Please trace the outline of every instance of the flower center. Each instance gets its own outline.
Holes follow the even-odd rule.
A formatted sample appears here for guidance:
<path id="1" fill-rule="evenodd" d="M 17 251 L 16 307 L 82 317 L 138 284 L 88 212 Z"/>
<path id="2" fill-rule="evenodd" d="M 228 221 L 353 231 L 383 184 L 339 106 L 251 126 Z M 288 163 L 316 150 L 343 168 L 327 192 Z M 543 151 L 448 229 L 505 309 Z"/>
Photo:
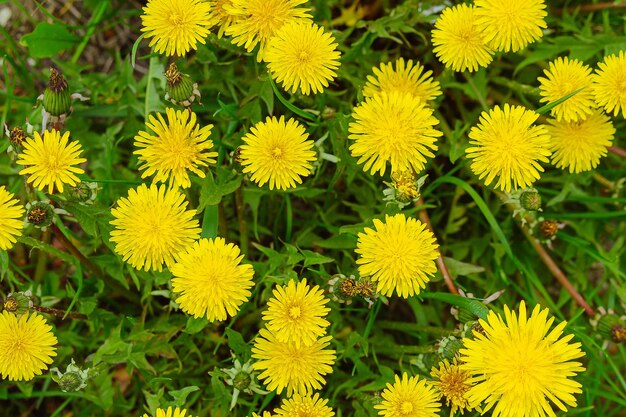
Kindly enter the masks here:
<path id="1" fill-rule="evenodd" d="M 400 412 L 401 414 L 406 415 L 410 414 L 413 410 L 413 405 L 412 403 L 408 401 L 403 401 L 400 407 Z"/>
<path id="2" fill-rule="evenodd" d="M 301 311 L 300 307 L 296 306 L 289 308 L 289 314 L 290 318 L 295 319 L 299 318 L 301 315 Z"/>
<path id="3" fill-rule="evenodd" d="M 172 13 L 169 19 L 171 24 L 174 26 L 180 27 L 185 25 L 185 21 L 182 15 L 181 15 L 177 13 Z"/>
<path id="4" fill-rule="evenodd" d="M 298 60 L 300 63 L 304 63 L 309 61 L 310 60 L 310 56 L 308 52 L 304 51 L 301 51 L 298 56 Z"/>
<path id="5" fill-rule="evenodd" d="M 280 159 L 282 155 L 282 151 L 281 148 L 277 147 L 273 149 L 271 153 L 273 158 L 276 159 Z"/>

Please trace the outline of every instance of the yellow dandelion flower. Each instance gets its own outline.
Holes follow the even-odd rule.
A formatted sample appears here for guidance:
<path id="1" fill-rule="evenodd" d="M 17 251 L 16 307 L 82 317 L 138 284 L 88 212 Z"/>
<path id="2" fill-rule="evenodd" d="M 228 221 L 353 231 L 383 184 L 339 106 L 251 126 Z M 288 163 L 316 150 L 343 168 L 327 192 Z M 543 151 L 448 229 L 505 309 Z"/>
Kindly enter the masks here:
<path id="1" fill-rule="evenodd" d="M 462 364 L 461 369 L 469 371 L 473 377 L 474 386 L 469 390 L 467 396 L 473 406 L 484 402 L 483 413 L 493 408 L 493 417 L 554 416 L 550 402 L 563 411 L 567 411 L 565 404 L 571 407 L 576 406 L 576 398 L 572 395 L 581 392 L 581 384 L 569 378 L 584 370 L 581 363 L 573 360 L 584 356 L 580 343 L 569 343 L 573 335 L 561 336 L 567 322 L 562 322 L 550 331 L 555 317 L 548 318 L 549 311 L 536 306 L 528 320 L 525 303 L 521 301 L 518 315 L 504 306 L 505 319 L 491 310 L 486 320 L 479 320 L 484 332 L 474 331 L 473 339 L 464 338 L 464 348 L 460 350 Z"/>
<path id="2" fill-rule="evenodd" d="M 463 415 L 465 410 L 470 411 L 474 408 L 469 403 L 467 397 L 467 393 L 472 386 L 471 380 L 471 376 L 469 372 L 461 369 L 456 357 L 451 364 L 447 359 L 439 363 L 439 368 L 433 367 L 431 370 L 431 376 L 435 379 L 430 383 L 445 397 L 446 405 L 451 407 L 451 417 L 458 411 Z"/>
<path id="3" fill-rule="evenodd" d="M 53 362 L 52 357 L 56 356 L 56 349 L 57 339 L 53 333 L 52 328 L 41 315 L 36 313 L 24 314 L 18 318 L 13 314 L 3 310 L 0 314 L 0 360 L 0 373 L 3 379 L 7 378 L 12 381 L 30 380 L 36 375 L 41 375 L 43 370 L 48 369 L 48 365 Z"/>
<path id="4" fill-rule="evenodd" d="M 372 68 L 374 75 L 368 75 L 366 84 L 363 89 L 363 97 L 373 97 L 383 92 L 391 94 L 393 92 L 410 94 L 425 102 L 436 98 L 441 95 L 441 91 L 439 82 L 432 79 L 432 71 L 425 71 L 425 68 L 417 61 L 414 66 L 412 59 L 405 62 L 404 58 L 400 58 L 395 61 L 395 69 L 393 63 L 381 63 L 379 68 Z"/>
<path id="5" fill-rule="evenodd" d="M 371 276 L 372 281 L 377 282 L 377 291 L 386 296 L 392 295 L 395 290 L 398 295 L 404 298 L 420 293 L 436 270 L 435 260 L 438 256 L 438 246 L 435 238 L 431 231 L 421 222 L 413 218 L 407 218 L 401 213 L 393 216 L 387 216 L 384 223 L 378 219 L 374 219 L 375 230 L 370 228 L 365 228 L 364 233 L 359 233 L 355 252 L 361 256 L 357 261 L 360 276 Z"/>
<path id="6" fill-rule="evenodd" d="M 339 61 L 340 54 L 337 50 L 337 44 L 334 37 L 323 29 L 309 21 L 294 21 L 284 25 L 269 42 L 265 54 L 264 59 L 273 78 L 282 85 L 285 90 L 294 93 L 299 89 L 303 95 L 322 92 L 336 76 L 336 71 L 339 66 Z"/>
<path id="7" fill-rule="evenodd" d="M 557 168 L 568 169 L 570 173 L 588 171 L 596 167 L 599 163 L 600 158 L 607 154 L 607 149 L 612 143 L 616 131 L 609 117 L 598 111 L 594 112 L 584 120 L 573 122 L 550 120 L 547 129 L 550 136 L 550 147 L 553 152 L 552 162 Z"/>
<path id="8" fill-rule="evenodd" d="M 187 415 L 187 410 L 185 409 L 179 409 L 177 406 L 174 410 L 170 405 L 166 410 L 159 408 L 156 409 L 156 413 L 155 417 L 192 417 L 191 415 Z M 143 417 L 152 417 L 147 414 L 144 413 Z"/>
<path id="9" fill-rule="evenodd" d="M 313 344 L 306 346 L 302 344 L 298 346 L 293 342 L 279 342 L 273 333 L 266 329 L 261 329 L 252 349 L 252 357 L 257 361 L 252 365 L 255 370 L 262 371 L 258 378 L 264 380 L 267 390 L 276 390 L 279 395 L 285 388 L 289 397 L 294 393 L 302 395 L 322 388 L 325 383 L 324 375 L 331 373 L 336 358 L 334 349 L 325 349 L 330 344 L 331 336 L 327 336 L 317 339 Z"/>
<path id="10" fill-rule="evenodd" d="M 46 187 L 49 194 L 54 193 L 55 185 L 58 192 L 63 192 L 65 183 L 73 187 L 81 181 L 75 174 L 83 174 L 84 170 L 74 166 L 87 161 L 79 156 L 83 150 L 78 142 L 69 140 L 70 132 L 66 132 L 62 135 L 56 130 L 46 130 L 42 138 L 38 132 L 34 132 L 34 137 L 23 142 L 23 151 L 18 156 L 17 164 L 25 166 L 18 174 L 23 175 L 28 175 L 27 181 L 39 190 L 44 191 Z"/>
<path id="11" fill-rule="evenodd" d="M 330 301 L 324 295 L 324 291 L 317 286 L 311 288 L 305 279 L 298 283 L 292 280 L 285 286 L 278 285 L 273 291 L 273 297 L 267 302 L 268 308 L 263 314 L 263 319 L 267 321 L 266 328 L 273 333 L 279 342 L 294 342 L 297 346 L 301 344 L 310 345 L 319 337 L 323 336 L 330 323 L 324 319 L 330 309 L 324 305 Z"/>
<path id="12" fill-rule="evenodd" d="M 165 182 L 169 180 L 174 187 L 188 188 L 192 185 L 188 174 L 188 170 L 203 178 L 207 174 L 198 168 L 216 163 L 217 152 L 205 152 L 213 147 L 213 143 L 209 138 L 213 125 L 210 124 L 202 128 L 196 123 L 197 118 L 195 113 L 185 110 L 175 110 L 171 108 L 166 108 L 167 123 L 161 114 L 157 114 L 158 120 L 150 114 L 146 127 L 153 132 L 141 131 L 135 136 L 135 146 L 140 148 L 134 152 L 138 157 L 140 163 L 139 170 L 143 170 L 142 179 L 154 175 L 154 182 Z"/>
<path id="13" fill-rule="evenodd" d="M 117 202 L 117 208 L 113 208 L 111 212 L 114 218 L 111 223 L 115 228 L 111 233 L 111 241 L 115 243 L 115 252 L 122 256 L 124 261 L 138 269 L 161 271 L 164 263 L 169 266 L 174 264 L 176 255 L 190 247 L 199 236 L 200 230 L 197 220 L 194 220 L 195 210 L 186 210 L 188 204 L 185 200 L 184 195 L 174 189 L 168 189 L 163 185 L 159 187 L 152 185 L 148 188 L 144 183 L 137 188 L 129 190 L 128 197 L 121 197 Z"/>
<path id="14" fill-rule="evenodd" d="M 24 208 L 14 196 L 13 194 L 6 190 L 5 186 L 0 186 L 0 250 L 6 250 L 11 249 L 16 241 L 17 237 L 21 236 L 21 231 L 24 224 L 22 218 L 24 214 Z"/>
<path id="15" fill-rule="evenodd" d="M 440 122 L 433 116 L 433 110 L 426 106 L 423 101 L 409 94 L 402 94 L 397 92 L 389 93 L 384 92 L 367 99 L 352 110 L 352 116 L 355 121 L 349 124 L 349 138 L 355 142 L 350 146 L 351 156 L 358 158 L 358 164 L 364 164 L 363 169 L 373 174 L 377 172 L 381 175 L 385 174 L 387 162 L 390 162 L 392 171 L 403 171 L 413 169 L 417 174 L 424 169 L 427 157 L 432 158 L 437 149 L 436 138 L 442 136 L 441 132 L 432 128 Z"/>
<path id="16" fill-rule="evenodd" d="M 603 62 L 598 63 L 598 67 L 593 76 L 593 81 L 592 88 L 596 103 L 601 107 L 609 114 L 613 113 L 614 117 L 618 115 L 621 108 L 622 111 L 622 117 L 626 117 L 626 51 L 620 51 L 618 55 L 613 54 L 604 58 Z"/>
<path id="17" fill-rule="evenodd" d="M 294 187 L 302 182 L 302 177 L 308 176 L 312 168 L 311 162 L 316 160 L 313 141 L 309 139 L 304 127 L 294 119 L 289 119 L 286 123 L 283 115 L 278 119 L 274 117 L 267 117 L 265 122 L 258 122 L 242 139 L 245 144 L 241 146 L 240 159 L 244 167 L 243 172 L 252 174 L 250 178 L 260 186 L 269 183 L 269 189 L 279 188 L 284 190 Z"/>
<path id="18" fill-rule="evenodd" d="M 268 42 L 284 24 L 299 19 L 308 19 L 312 17 L 309 13 L 310 9 L 301 7 L 308 0 L 232 0 L 232 6 L 224 5 L 225 10 L 238 19 L 231 26 L 226 29 L 226 34 L 233 36 L 232 42 L 239 46 L 243 46 L 249 53 L 259 44 L 259 50 L 257 54 L 257 61 L 259 62 L 264 59 L 265 51 Z"/>
<path id="19" fill-rule="evenodd" d="M 291 398 L 283 400 L 280 408 L 274 410 L 276 416 L 289 417 L 333 417 L 335 414 L 331 407 L 326 405 L 328 401 L 327 399 L 321 399 L 317 393 L 313 397 L 309 396 L 303 396 L 296 394 Z"/>
<path id="20" fill-rule="evenodd" d="M 544 0 L 478 0 L 474 1 L 475 8 L 476 24 L 483 33 L 486 44 L 496 50 L 506 52 L 511 51 L 516 52 L 524 48 L 529 44 L 541 38 L 543 34 L 542 29 L 548 27 L 544 19 L 547 14 Z"/>
<path id="21" fill-rule="evenodd" d="M 573 92 L 582 88 L 584 89 L 560 104 L 551 109 L 551 115 L 559 121 L 563 120 L 567 122 L 571 121 L 584 120 L 588 115 L 592 113 L 595 106 L 593 94 L 590 87 L 592 82 L 591 69 L 580 61 L 575 59 L 570 60 L 567 57 L 563 58 L 558 58 L 554 61 L 549 63 L 549 69 L 543 70 L 546 78 L 540 77 L 538 80 L 540 83 L 541 102 L 550 103 L 554 102 Z"/>
<path id="22" fill-rule="evenodd" d="M 446 67 L 458 72 L 467 70 L 471 72 L 476 71 L 481 67 L 486 67 L 491 63 L 493 50 L 485 44 L 483 34 L 477 25 L 473 5 L 461 4 L 444 9 L 435 23 L 435 27 L 432 32 L 432 43 L 434 47 L 433 51 L 437 57 Z"/>
<path id="23" fill-rule="evenodd" d="M 228 12 L 228 8 L 232 7 L 232 0 L 210 0 L 209 3 L 210 7 L 211 25 L 212 26 L 218 25 L 218 38 L 222 38 L 226 31 L 233 23 L 237 21 L 237 16 L 233 15 Z"/>
<path id="24" fill-rule="evenodd" d="M 147 4 L 143 9 L 144 13 L 141 17 L 143 26 L 140 31 L 145 32 L 145 38 L 153 38 L 149 44 L 151 48 L 154 44 L 156 53 L 164 53 L 168 56 L 184 56 L 188 51 L 197 49 L 197 43 L 205 44 L 205 40 L 212 24 L 209 3 L 203 0 L 149 0 Z"/>
<path id="25" fill-rule="evenodd" d="M 253 412 L 252 415 L 252 417 L 272 417 L 272 414 L 270 412 L 266 411 L 264 411 L 261 416 L 256 413 Z"/>
<path id="26" fill-rule="evenodd" d="M 394 384 L 387 383 L 387 387 L 382 394 L 383 399 L 381 404 L 373 406 L 378 410 L 379 415 L 385 417 L 435 417 L 439 415 L 440 405 L 438 400 L 439 396 L 435 389 L 417 376 L 413 377 L 408 377 L 407 373 L 403 373 L 401 380 L 396 374 Z"/>
<path id="27" fill-rule="evenodd" d="M 247 301 L 252 293 L 248 290 L 253 286 L 252 278 L 254 273 L 251 265 L 241 263 L 244 256 L 240 253 L 240 248 L 231 243 L 227 244 L 224 239 L 219 237 L 215 239 L 201 239 L 196 242 L 183 253 L 179 254 L 177 263 L 170 268 L 173 275 L 172 284 L 172 291 L 180 294 L 176 300 L 183 311 L 197 318 L 204 316 L 210 321 L 224 320 L 229 316 L 234 316 L 239 310 L 241 304 Z"/>
<path id="28" fill-rule="evenodd" d="M 471 129 L 469 135 L 471 147 L 466 150 L 467 155 L 472 161 L 471 168 L 476 175 L 488 185 L 498 176 L 495 187 L 507 192 L 513 189 L 528 187 L 539 178 L 539 172 L 544 172 L 539 162 L 547 162 L 551 153 L 549 149 L 549 137 L 546 127 L 533 125 L 539 116 L 536 112 L 527 109 L 521 106 L 510 106 L 505 103 L 503 111 L 498 105 L 488 112 L 482 111 L 479 124 Z"/>

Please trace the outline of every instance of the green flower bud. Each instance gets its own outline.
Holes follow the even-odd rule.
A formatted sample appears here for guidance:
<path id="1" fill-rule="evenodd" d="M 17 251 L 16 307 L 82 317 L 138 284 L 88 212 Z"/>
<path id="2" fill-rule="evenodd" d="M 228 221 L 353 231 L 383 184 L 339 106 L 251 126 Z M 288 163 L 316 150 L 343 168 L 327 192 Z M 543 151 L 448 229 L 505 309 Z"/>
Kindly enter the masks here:
<path id="1" fill-rule="evenodd" d="M 200 100 L 200 93 L 197 88 L 197 84 L 192 82 L 191 78 L 187 75 L 180 72 L 175 63 L 171 63 L 165 74 L 166 82 L 166 100 L 170 100 L 173 104 L 182 105 L 188 107 L 194 102 L 196 98 Z"/>
<path id="2" fill-rule="evenodd" d="M 97 194 L 98 188 L 96 183 L 80 182 L 76 186 L 69 188 L 66 193 L 67 196 L 70 201 L 74 201 L 84 205 L 88 205 L 93 204 L 96 198 Z"/>
<path id="3" fill-rule="evenodd" d="M 252 378 L 250 374 L 245 372 L 240 372 L 235 375 L 233 382 L 233 387 L 241 391 L 245 391 L 248 390 L 252 381 Z"/>
<path id="4" fill-rule="evenodd" d="M 20 316 L 28 312 L 33 305 L 32 300 L 30 296 L 30 292 L 19 292 L 15 293 L 10 293 L 4 301 L 3 305 L 3 309 L 18 316 Z"/>
<path id="5" fill-rule="evenodd" d="M 71 108 L 71 98 L 67 83 L 62 74 L 53 68 L 50 68 L 50 77 L 48 86 L 44 92 L 43 99 L 43 106 L 46 111 L 53 116 L 60 116 L 68 114 Z"/>
<path id="6" fill-rule="evenodd" d="M 616 343 L 622 343 L 626 341 L 626 322 L 618 317 L 617 315 L 611 314 L 603 315 L 598 322 L 597 327 L 598 331 L 604 338 L 613 340 Z"/>
<path id="7" fill-rule="evenodd" d="M 458 352 L 463 346 L 462 340 L 457 338 L 453 336 L 449 336 L 441 339 L 438 343 L 438 348 L 437 352 L 441 355 L 441 358 L 451 360 L 456 356 Z"/>
<path id="8" fill-rule="evenodd" d="M 87 386 L 86 382 L 89 378 L 89 369 L 83 370 L 75 364 L 74 359 L 71 359 L 71 364 L 67 366 L 65 374 L 61 372 L 56 367 L 51 369 L 52 377 L 53 380 L 58 383 L 62 391 L 67 392 L 73 392 L 81 390 Z"/>
<path id="9" fill-rule="evenodd" d="M 520 203 L 522 208 L 526 210 L 532 211 L 536 211 L 540 209 L 542 201 L 539 193 L 535 190 L 528 190 L 530 191 L 525 191 L 521 193 L 520 199 Z"/>
<path id="10" fill-rule="evenodd" d="M 42 201 L 38 201 L 33 203 L 28 203 L 26 207 L 27 211 L 27 216 L 26 216 L 28 223 L 32 224 L 37 227 L 41 228 L 45 228 L 51 225 L 54 217 L 54 208 L 47 202 Z"/>

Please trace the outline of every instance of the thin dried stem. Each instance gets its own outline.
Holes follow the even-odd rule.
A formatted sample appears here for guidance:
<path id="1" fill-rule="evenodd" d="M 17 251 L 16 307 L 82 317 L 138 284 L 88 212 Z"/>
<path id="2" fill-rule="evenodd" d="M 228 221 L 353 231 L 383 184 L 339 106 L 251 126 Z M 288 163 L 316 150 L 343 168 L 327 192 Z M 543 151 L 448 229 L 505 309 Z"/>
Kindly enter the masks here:
<path id="1" fill-rule="evenodd" d="M 624 158 L 626 158 L 626 150 L 622 148 L 615 146 L 610 146 L 606 149 L 608 149 L 608 151 Z"/>
<path id="2" fill-rule="evenodd" d="M 85 314 L 73 312 L 65 312 L 65 311 L 53 308 L 40 306 L 33 306 L 32 309 L 39 312 L 50 314 L 56 317 L 63 319 L 71 319 L 86 320 L 89 318 Z"/>
<path id="3" fill-rule="evenodd" d="M 452 277 L 445 263 L 440 247 L 438 247 L 438 257 L 436 260 L 436 264 L 444 279 L 444 281 L 449 291 L 453 294 L 459 294 L 458 290 L 455 285 Z M 419 213 L 419 217 L 422 223 L 424 223 L 431 232 L 436 236 L 434 231 L 429 217 L 425 209 L 421 209 Z M 417 206 L 424 206 L 424 201 L 421 196 L 416 203 Z"/>

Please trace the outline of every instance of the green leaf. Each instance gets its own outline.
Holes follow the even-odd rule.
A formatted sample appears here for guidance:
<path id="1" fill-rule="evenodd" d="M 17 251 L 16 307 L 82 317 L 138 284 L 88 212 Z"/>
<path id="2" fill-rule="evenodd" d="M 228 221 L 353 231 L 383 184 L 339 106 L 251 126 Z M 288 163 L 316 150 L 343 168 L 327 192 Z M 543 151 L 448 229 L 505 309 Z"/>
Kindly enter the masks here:
<path id="1" fill-rule="evenodd" d="M 227 342 L 230 349 L 234 352 L 236 356 L 241 357 L 248 357 L 250 354 L 250 347 L 244 340 L 240 333 L 228 327 L 225 332 L 227 338 Z"/>
<path id="2" fill-rule="evenodd" d="M 49 58 L 68 48 L 75 46 L 80 42 L 80 37 L 70 33 L 64 25 L 39 22 L 33 32 L 23 36 L 20 41 L 24 45 L 28 47 L 30 55 L 35 58 Z"/>
<path id="3" fill-rule="evenodd" d="M 191 393 L 199 390 L 199 386 L 189 386 L 179 390 L 169 391 L 169 395 L 174 399 L 173 404 L 174 405 L 179 407 L 184 408 L 187 397 Z"/>
<path id="4" fill-rule="evenodd" d="M 452 258 L 444 257 L 444 260 L 452 276 L 456 278 L 458 275 L 465 276 L 471 274 L 483 273 L 486 269 L 481 266 L 475 265 L 468 263 L 462 262 Z"/>
<path id="5" fill-rule="evenodd" d="M 333 258 L 327 257 L 315 252 L 308 250 L 301 250 L 301 252 L 304 257 L 304 267 L 307 267 L 311 265 L 315 265 L 333 262 L 335 261 Z"/>
<path id="6" fill-rule="evenodd" d="M 564 102 L 581 91 L 585 89 L 585 87 L 576 90 L 570 93 L 551 103 L 549 103 L 543 106 L 536 110 L 536 112 L 542 115 L 548 113 L 551 109 Z"/>
<path id="7" fill-rule="evenodd" d="M 185 332 L 190 334 L 194 334 L 199 332 L 203 330 L 209 323 L 207 319 L 204 317 L 199 318 L 189 317 L 186 324 Z"/>
<path id="8" fill-rule="evenodd" d="M 240 185 L 244 177 L 226 169 L 219 169 L 216 178 L 209 174 L 205 180 L 201 189 L 200 200 L 198 209 L 201 210 L 208 206 L 219 204 L 224 196 L 234 192 Z"/>
<path id="9" fill-rule="evenodd" d="M 481 302 L 477 300 L 453 294 L 437 292 L 432 293 L 428 291 L 428 293 L 419 294 L 421 298 L 427 298 L 434 299 L 458 306 L 458 307 L 465 308 L 478 317 L 485 320 L 490 310 Z"/>

